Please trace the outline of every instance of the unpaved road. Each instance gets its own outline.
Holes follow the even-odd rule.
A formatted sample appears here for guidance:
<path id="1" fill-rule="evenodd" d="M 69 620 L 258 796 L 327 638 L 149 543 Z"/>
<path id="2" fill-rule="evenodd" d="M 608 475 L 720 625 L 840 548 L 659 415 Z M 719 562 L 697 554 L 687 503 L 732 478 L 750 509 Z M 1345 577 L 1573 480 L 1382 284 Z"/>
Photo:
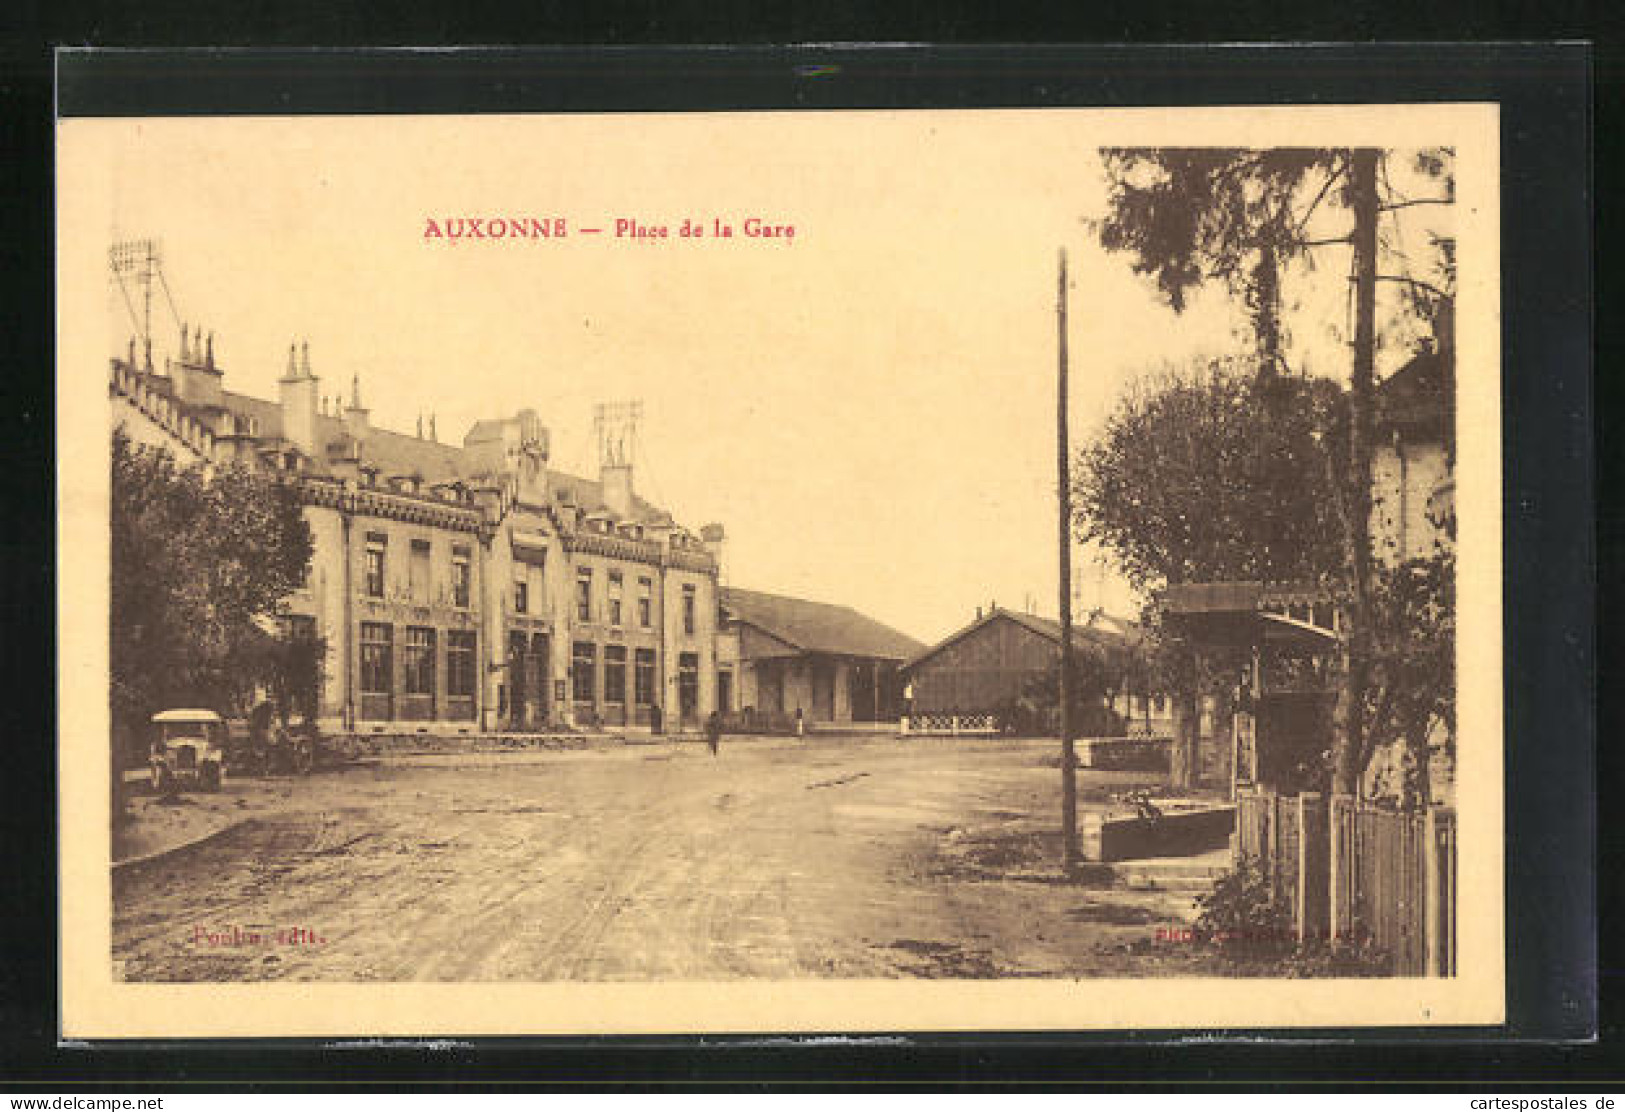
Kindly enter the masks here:
<path id="1" fill-rule="evenodd" d="M 114 968 L 130 980 L 551 981 L 910 976 L 1133 975 L 1190 971 L 1191 955 L 1145 945 L 1157 928 L 1189 921 L 1191 896 L 1059 883 L 1054 874 L 1057 773 L 1045 764 L 1054 747 L 1035 742 L 729 739 L 716 759 L 699 744 L 628 747 L 607 752 L 495 755 L 380 762 L 298 780 L 281 805 L 206 843 L 114 873 Z M 1081 774 L 1085 797 L 1134 782 L 1130 774 Z"/>

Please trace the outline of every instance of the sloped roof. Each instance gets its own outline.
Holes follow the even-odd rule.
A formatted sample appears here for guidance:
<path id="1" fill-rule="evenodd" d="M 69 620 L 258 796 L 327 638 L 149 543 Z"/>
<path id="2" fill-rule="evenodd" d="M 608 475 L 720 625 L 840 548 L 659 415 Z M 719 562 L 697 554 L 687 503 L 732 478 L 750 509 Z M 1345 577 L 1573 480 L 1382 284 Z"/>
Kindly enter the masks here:
<path id="1" fill-rule="evenodd" d="M 1061 640 L 1061 627 L 1059 621 L 993 606 L 989 611 L 932 646 L 926 647 L 907 661 L 906 667 L 911 669 L 965 637 L 998 620 L 1009 620 L 1058 645 Z M 1073 624 L 1072 641 L 1075 646 L 1099 645 L 1108 647 L 1131 648 L 1143 642 L 1145 634 L 1137 624 L 1122 619 L 1110 618 L 1112 623 L 1123 627 L 1124 632 L 1104 625 Z"/>
<path id="2" fill-rule="evenodd" d="M 726 587 L 721 590 L 721 604 L 732 618 L 753 625 L 774 637 L 805 652 L 904 661 L 924 647 L 922 643 L 849 607 L 737 588 Z"/>
<path id="3" fill-rule="evenodd" d="M 562 472 L 549 470 L 548 479 L 551 490 L 555 498 L 565 494 L 572 504 L 589 511 L 605 506 L 602 483 Z M 633 500 L 633 517 L 637 522 L 648 525 L 657 524 L 674 524 L 674 519 L 669 512 L 648 502 L 634 493 Z"/>
<path id="4" fill-rule="evenodd" d="M 1454 412 L 1454 353 L 1448 349 L 1442 352 L 1420 352 L 1377 386 L 1377 419 L 1385 426 L 1426 426 L 1448 430 L 1448 423 Z"/>
<path id="5" fill-rule="evenodd" d="M 1250 613 L 1266 607 L 1332 602 L 1330 592 L 1311 582 L 1281 583 L 1265 583 L 1257 581 L 1209 581 L 1168 585 L 1160 592 L 1159 599 L 1165 612 L 1171 614 Z"/>
<path id="6" fill-rule="evenodd" d="M 483 466 L 458 444 L 438 442 L 373 426 L 368 429 L 362 448 L 362 463 L 378 468 L 384 475 L 417 475 L 426 483 L 474 480 Z M 253 418 L 260 439 L 273 441 L 285 438 L 280 402 L 222 389 L 221 398 L 224 409 Z M 601 483 L 549 468 L 548 483 L 555 497 L 565 491 L 574 504 L 590 511 L 605 506 Z M 633 520 L 643 525 L 675 525 L 672 513 L 633 494 Z M 324 414 L 317 416 L 317 441 L 324 446 L 340 441 L 347 435 L 343 418 Z M 329 473 L 329 462 L 323 453 L 311 461 L 314 473 Z M 478 421 L 474 428 L 489 430 L 501 427 L 499 420 Z"/>

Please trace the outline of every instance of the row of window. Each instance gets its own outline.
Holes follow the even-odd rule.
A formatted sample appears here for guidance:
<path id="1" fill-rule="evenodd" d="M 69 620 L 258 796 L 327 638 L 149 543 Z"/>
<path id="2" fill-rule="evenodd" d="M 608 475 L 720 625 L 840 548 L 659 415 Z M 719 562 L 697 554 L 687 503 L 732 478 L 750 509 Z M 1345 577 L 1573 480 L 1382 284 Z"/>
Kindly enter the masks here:
<path id="1" fill-rule="evenodd" d="M 366 537 L 364 587 L 367 597 L 384 599 L 389 538 L 384 534 L 370 533 Z M 411 600 L 423 602 L 431 601 L 431 546 L 428 540 L 414 539 L 409 542 L 408 589 Z M 468 609 L 471 599 L 471 552 L 467 546 L 454 546 L 452 552 L 451 605 Z M 578 567 L 576 585 L 576 617 L 581 623 L 593 622 L 593 568 Z M 624 583 L 622 571 L 612 570 L 608 573 L 607 624 L 617 627 L 625 625 L 623 605 Z M 653 579 L 639 576 L 636 603 L 637 626 L 647 629 L 653 625 Z M 531 612 L 531 573 L 540 579 L 541 565 L 535 565 L 534 571 L 514 578 L 513 609 L 518 615 Z M 683 585 L 681 619 L 684 635 L 696 634 L 697 594 L 694 584 Z"/>
<path id="2" fill-rule="evenodd" d="M 413 601 L 432 602 L 431 545 L 428 540 L 414 539 L 409 542 L 408 559 L 408 594 Z M 370 532 L 365 539 L 364 592 L 369 597 L 381 599 L 385 597 L 386 570 L 388 559 L 388 535 Z M 468 609 L 471 601 L 471 548 L 459 544 L 452 549 L 451 603 L 455 606 Z"/>
<path id="3" fill-rule="evenodd" d="M 360 688 L 363 695 L 392 695 L 395 691 L 395 627 L 390 623 L 362 622 L 360 628 Z M 404 626 L 401 693 L 407 696 L 434 696 L 436 688 L 438 630 L 433 627 Z M 477 637 L 473 631 L 445 630 L 445 693 L 448 698 L 472 698 L 476 692 L 477 662 Z M 598 646 L 590 641 L 573 643 L 570 673 L 572 696 L 579 703 L 596 702 Z M 605 704 L 622 705 L 626 702 L 628 647 L 608 644 L 603 647 L 603 697 Z M 657 694 L 655 650 L 637 647 L 632 654 L 633 700 L 638 707 L 652 707 Z M 687 651 L 678 656 L 679 693 L 686 706 L 698 693 L 699 654 Z"/>
<path id="4" fill-rule="evenodd" d="M 570 668 L 572 698 L 579 703 L 592 703 L 596 701 L 597 660 L 598 646 L 591 642 L 574 642 Z M 627 650 L 625 646 L 607 645 L 603 647 L 603 702 L 609 705 L 623 705 L 626 700 Z M 654 649 L 638 648 L 633 653 L 633 696 L 636 707 L 653 706 L 656 693 L 656 659 Z M 697 693 L 699 664 L 698 653 L 686 652 L 678 655 L 678 673 L 680 696 L 686 701 L 692 693 Z"/>
<path id="5" fill-rule="evenodd" d="M 394 626 L 389 623 L 362 622 L 360 630 L 360 687 L 363 694 L 392 694 L 394 690 Z M 436 690 L 436 672 L 440 664 L 437 654 L 437 629 L 407 625 L 404 629 L 402 693 L 409 696 L 433 696 Z M 476 690 L 477 664 L 477 636 L 474 631 L 446 630 L 444 665 L 447 697 L 473 697 Z"/>
<path id="6" fill-rule="evenodd" d="M 576 617 L 579 622 L 588 623 L 594 621 L 593 592 L 594 570 L 589 566 L 577 567 L 576 580 Z M 622 571 L 612 569 L 608 574 L 607 605 L 606 622 L 614 628 L 625 625 L 624 600 L 624 580 Z M 653 627 L 653 580 L 649 577 L 639 577 L 636 604 L 637 626 L 646 629 Z M 696 631 L 697 599 L 696 589 L 693 585 L 684 585 L 682 600 L 682 624 L 684 634 L 692 636 Z M 524 612 L 523 608 L 516 605 L 517 612 Z"/>

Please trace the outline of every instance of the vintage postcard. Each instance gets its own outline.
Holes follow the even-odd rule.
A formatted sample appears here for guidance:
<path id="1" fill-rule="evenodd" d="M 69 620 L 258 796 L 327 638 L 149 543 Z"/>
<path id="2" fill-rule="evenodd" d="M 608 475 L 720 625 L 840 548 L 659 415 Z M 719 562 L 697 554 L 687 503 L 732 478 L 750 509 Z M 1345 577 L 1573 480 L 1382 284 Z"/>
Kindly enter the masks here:
<path id="1" fill-rule="evenodd" d="M 64 1035 L 75 1038 L 1157 1029 L 1497 1024 L 1504 1018 L 1497 109 L 1465 105 L 577 115 L 63 119 L 58 126 L 62 980 Z"/>

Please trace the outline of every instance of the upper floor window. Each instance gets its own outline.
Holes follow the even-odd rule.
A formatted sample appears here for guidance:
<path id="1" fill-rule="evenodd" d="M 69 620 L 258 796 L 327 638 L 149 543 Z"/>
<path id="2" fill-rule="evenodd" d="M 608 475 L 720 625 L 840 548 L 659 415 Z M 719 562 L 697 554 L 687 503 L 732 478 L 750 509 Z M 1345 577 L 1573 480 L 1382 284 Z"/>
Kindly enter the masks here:
<path id="1" fill-rule="evenodd" d="M 652 579 L 647 577 L 639 577 L 638 608 L 639 625 L 644 628 L 650 628 L 652 624 Z"/>
<path id="2" fill-rule="evenodd" d="M 414 539 L 410 542 L 409 561 L 409 593 L 412 600 L 419 602 L 425 602 L 430 600 L 431 550 L 430 541 Z"/>
<path id="3" fill-rule="evenodd" d="M 692 585 L 685 585 L 683 589 L 682 608 L 682 619 L 684 634 L 689 635 L 694 635 L 696 631 L 696 588 Z"/>
<path id="4" fill-rule="evenodd" d="M 514 598 L 513 609 L 516 614 L 524 614 L 528 612 L 528 583 L 521 573 L 514 581 Z"/>
<path id="5" fill-rule="evenodd" d="M 583 567 L 577 569 L 576 598 L 577 619 L 582 622 L 590 622 L 592 614 L 591 609 L 591 591 L 593 574 L 591 568 Z"/>
<path id="6" fill-rule="evenodd" d="M 364 586 L 366 595 L 375 598 L 384 598 L 387 543 L 387 538 L 384 534 L 369 533 L 366 541 Z"/>
<path id="7" fill-rule="evenodd" d="M 622 572 L 618 571 L 610 571 L 608 577 L 609 621 L 612 626 L 622 626 L 623 582 Z"/>
<path id="8" fill-rule="evenodd" d="M 452 550 L 452 602 L 455 607 L 466 608 L 470 605 L 471 587 L 471 569 L 469 548 L 457 547 Z"/>

